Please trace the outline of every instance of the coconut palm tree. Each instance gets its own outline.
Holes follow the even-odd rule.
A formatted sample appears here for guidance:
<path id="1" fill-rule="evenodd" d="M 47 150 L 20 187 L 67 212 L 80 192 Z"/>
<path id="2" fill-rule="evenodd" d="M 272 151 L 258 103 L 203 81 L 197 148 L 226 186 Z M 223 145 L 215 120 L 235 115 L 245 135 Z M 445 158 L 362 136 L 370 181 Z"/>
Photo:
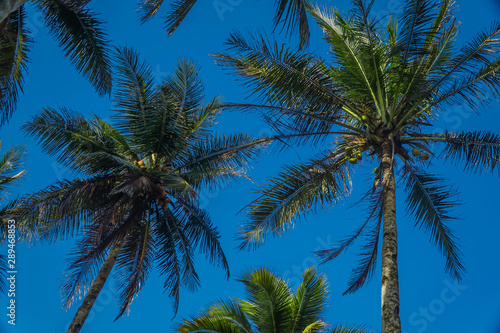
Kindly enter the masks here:
<path id="1" fill-rule="evenodd" d="M 24 146 L 18 145 L 12 147 L 0 157 L 0 201 L 6 200 L 6 196 L 9 192 L 9 188 L 15 183 L 20 180 L 25 173 L 22 169 L 26 151 Z M 9 219 L 9 215 L 13 207 L 13 203 L 9 203 L 0 210 L 0 241 L 3 243 L 8 241 Z M 0 254 L 0 293 L 5 293 L 7 289 L 6 284 L 7 258 L 2 254 Z"/>
<path id="2" fill-rule="evenodd" d="M 43 15 L 45 24 L 62 49 L 65 56 L 69 58 L 74 67 L 87 78 L 101 96 L 111 92 L 111 84 L 110 61 L 108 49 L 109 42 L 107 36 L 102 27 L 103 23 L 86 6 L 89 1 L 61 0 L 30 0 Z M 28 27 L 25 7 L 27 0 L 3 0 L 0 5 L 0 126 L 6 123 L 16 108 L 19 96 L 23 89 L 24 77 L 29 59 L 28 54 L 34 42 Z"/>
<path id="3" fill-rule="evenodd" d="M 307 10 L 310 6 L 309 0 L 275 0 L 276 6 L 276 11 L 273 22 L 275 29 L 280 25 L 289 33 L 293 31 L 298 31 L 300 39 L 299 45 L 301 48 L 308 43 L 310 34 L 307 14 Z M 174 1 L 170 4 L 170 10 L 167 14 L 165 21 L 165 28 L 169 36 L 175 31 L 185 18 L 196 3 L 196 0 L 180 0 Z M 140 21 L 145 23 L 157 14 L 164 0 L 141 0 L 139 10 L 141 14 Z M 213 1 L 214 8 L 219 7 L 219 11 L 224 12 L 228 10 L 227 8 L 232 8 L 230 5 L 220 2 Z"/>
<path id="4" fill-rule="evenodd" d="M 24 132 L 37 139 L 46 153 L 56 156 L 60 163 L 83 176 L 72 180 L 61 180 L 23 200 L 17 214 L 24 224 L 36 229 L 42 239 L 53 240 L 79 235 L 80 239 L 72 255 L 61 290 L 66 308 L 75 302 L 83 292 L 87 294 L 76 314 L 68 332 L 79 332 L 110 273 L 114 269 L 120 309 L 117 319 L 125 313 L 145 282 L 153 266 L 157 263 L 166 290 L 174 301 L 174 311 L 178 308 L 180 287 L 195 290 L 200 283 L 195 267 L 193 256 L 197 248 L 212 263 L 221 267 L 229 274 L 228 263 L 219 242 L 219 234 L 205 210 L 198 205 L 197 192 L 202 185 L 216 191 L 236 177 L 245 177 L 244 168 L 267 143 L 269 139 L 255 139 L 243 134 L 222 135 L 210 129 L 222 104 L 216 97 L 205 104 L 204 89 L 195 64 L 188 60 L 180 60 L 173 75 L 156 85 L 152 69 L 145 63 L 140 61 L 136 52 L 127 48 L 117 49 L 116 61 L 114 125 L 96 116 L 87 119 L 77 112 L 64 108 L 58 109 L 46 108 L 23 126 Z"/>
<path id="5" fill-rule="evenodd" d="M 352 188 L 351 173 L 375 165 L 372 182 L 362 202 L 368 203 L 368 217 L 351 235 L 331 248 L 317 253 L 325 263 L 341 254 L 360 236 L 367 237 L 359 265 L 355 268 L 346 293 L 357 291 L 374 272 L 379 246 L 379 235 L 382 230 L 382 333 L 401 332 L 399 313 L 398 245 L 396 215 L 396 178 L 405 192 L 405 207 L 419 229 L 425 230 L 446 260 L 445 270 L 455 279 L 461 279 L 465 271 L 459 246 L 450 226 L 454 219 L 451 210 L 456 204 L 456 191 L 447 185 L 444 179 L 428 171 L 433 159 L 442 156 L 444 161 L 464 166 L 467 171 L 499 171 L 500 162 L 500 135 L 485 131 L 435 132 L 432 121 L 438 116 L 446 113 L 450 106 L 466 105 L 478 112 L 498 95 L 500 62 L 500 24 L 496 23 L 459 49 L 456 45 L 459 30 L 452 1 L 406 0 L 399 17 L 391 16 L 387 22 L 375 21 L 370 17 L 371 1 L 353 0 L 353 10 L 346 15 L 335 9 L 313 8 L 310 12 L 323 32 L 331 53 L 327 61 L 314 54 L 294 50 L 258 35 L 246 36 L 234 32 L 228 40 L 229 52 L 217 55 L 218 63 L 231 69 L 258 98 L 255 104 L 232 106 L 261 112 L 265 120 L 279 133 L 308 133 L 316 135 L 297 137 L 296 144 L 312 143 L 322 148 L 321 152 L 307 161 L 286 167 L 260 190 L 260 196 L 247 207 L 249 220 L 241 229 L 242 248 L 255 248 L 270 235 L 280 235 L 308 213 L 320 207 L 328 207 L 346 197 Z"/>
<path id="6" fill-rule="evenodd" d="M 327 329 L 328 325 L 324 321 L 322 317 L 325 311 L 328 294 L 328 285 L 325 277 L 312 268 L 305 270 L 302 275 L 303 281 L 294 293 L 285 280 L 264 268 L 250 270 L 244 274 L 237 280 L 245 285 L 248 301 L 236 298 L 232 298 L 211 304 L 206 310 L 197 315 L 183 321 L 176 330 L 180 333 L 199 332 L 228 333 L 317 333 L 321 332 L 342 333 L 358 333 L 369 332 L 363 328 L 352 326 L 351 327 L 339 326 L 332 329 Z"/>

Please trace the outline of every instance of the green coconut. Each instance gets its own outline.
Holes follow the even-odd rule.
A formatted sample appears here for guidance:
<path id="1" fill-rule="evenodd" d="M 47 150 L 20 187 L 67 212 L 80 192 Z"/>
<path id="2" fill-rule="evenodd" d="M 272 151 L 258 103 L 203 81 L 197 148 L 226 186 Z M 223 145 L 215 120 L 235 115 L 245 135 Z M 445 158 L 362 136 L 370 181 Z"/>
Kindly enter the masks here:
<path id="1" fill-rule="evenodd" d="M 413 148 L 412 153 L 413 156 L 419 156 L 421 155 L 421 151 L 419 149 L 415 148 Z"/>
<path id="2" fill-rule="evenodd" d="M 356 164 L 358 160 L 356 157 L 352 157 L 354 158 L 349 158 L 349 162 L 352 164 Z"/>
<path id="3" fill-rule="evenodd" d="M 357 160 L 361 161 L 363 159 L 362 154 L 359 154 L 356 156 Z"/>
<path id="4" fill-rule="evenodd" d="M 364 115 L 361 117 L 362 121 L 366 122 L 366 121 L 368 118 Z"/>
<path id="5" fill-rule="evenodd" d="M 425 153 L 421 155 L 420 158 L 424 161 L 425 161 L 429 160 L 430 156 L 429 154 Z"/>
<path id="6" fill-rule="evenodd" d="M 381 172 L 380 167 L 375 167 L 374 169 L 374 173 L 379 174 Z"/>

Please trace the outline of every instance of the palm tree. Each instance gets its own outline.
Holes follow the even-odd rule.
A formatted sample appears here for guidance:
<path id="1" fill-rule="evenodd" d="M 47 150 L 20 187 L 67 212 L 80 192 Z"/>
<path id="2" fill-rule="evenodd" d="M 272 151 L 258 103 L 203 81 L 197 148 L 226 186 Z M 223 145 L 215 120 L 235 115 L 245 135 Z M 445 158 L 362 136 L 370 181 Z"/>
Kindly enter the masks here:
<path id="1" fill-rule="evenodd" d="M 293 31 L 298 31 L 300 39 L 300 48 L 308 44 L 310 35 L 309 26 L 307 15 L 307 10 L 310 6 L 309 0 L 275 0 L 276 6 L 276 11 L 273 22 L 275 30 L 280 25 L 289 33 Z M 181 0 L 172 2 L 165 21 L 165 28 L 170 36 L 178 27 L 189 13 L 195 4 L 197 0 Z M 149 20 L 157 14 L 164 0 L 140 0 L 141 5 L 139 9 L 141 13 L 141 22 L 144 23 Z"/>
<path id="2" fill-rule="evenodd" d="M 100 95 L 110 94 L 111 88 L 111 80 L 110 61 L 108 47 L 109 43 L 107 36 L 102 27 L 103 23 L 86 6 L 89 0 L 82 1 L 68 0 L 30 0 L 44 16 L 45 25 L 49 28 L 50 32 L 76 69 L 86 77 Z M 24 77 L 29 59 L 28 55 L 33 43 L 27 24 L 27 20 L 25 8 L 27 0 L 4 0 L 0 5 L 0 127 L 7 122 L 15 110 L 19 96 L 23 89 Z"/>
<path id="3" fill-rule="evenodd" d="M 460 26 L 455 19 L 453 1 L 407 0 L 399 17 L 391 16 L 387 23 L 369 18 L 372 1 L 353 0 L 353 10 L 346 16 L 335 9 L 325 10 L 316 7 L 310 12 L 323 32 L 331 53 L 330 64 L 317 55 L 291 49 L 256 35 L 246 37 L 234 32 L 228 40 L 229 52 L 216 55 L 219 64 L 231 68 L 258 98 L 255 105 L 233 105 L 233 107 L 260 111 L 266 121 L 280 134 L 307 133 L 312 135 L 297 137 L 297 144 L 311 143 L 323 147 L 321 153 L 305 162 L 286 167 L 260 190 L 260 196 L 247 207 L 249 220 L 241 229 L 242 248 L 255 248 L 270 235 L 280 235 L 308 213 L 320 207 L 328 207 L 346 197 L 351 190 L 351 173 L 355 170 L 375 165 L 372 182 L 362 202 L 368 202 L 368 217 L 353 233 L 328 250 L 317 253 L 325 263 L 346 250 L 359 236 L 367 236 L 359 265 L 355 268 L 346 293 L 357 291 L 374 272 L 379 245 L 379 236 L 382 229 L 382 333 L 401 332 L 399 313 L 398 243 L 396 217 L 396 177 L 406 192 L 405 208 L 418 227 L 428 232 L 446 261 L 445 269 L 455 279 L 461 279 L 464 272 L 460 249 L 450 226 L 454 218 L 450 211 L 456 205 L 455 190 L 446 185 L 444 179 L 428 172 L 432 159 L 441 157 L 445 161 L 464 166 L 467 171 L 496 171 L 500 165 L 500 136 L 491 132 L 471 131 L 436 133 L 431 122 L 454 105 L 466 105 L 478 112 L 498 94 L 500 62 L 500 24 L 496 24 L 459 49 L 456 44 Z"/>
<path id="4" fill-rule="evenodd" d="M 249 301 L 234 298 L 224 301 L 219 301 L 210 305 L 205 311 L 183 322 L 177 329 L 178 333 L 201 332 L 226 333 L 317 333 L 321 332 L 342 333 L 358 333 L 369 332 L 360 327 L 350 327 L 340 326 L 327 330 L 327 325 L 322 318 L 326 305 L 328 294 L 326 278 L 311 267 L 302 273 L 303 280 L 294 294 L 285 280 L 275 275 L 265 268 L 251 270 L 243 274 L 237 281 L 244 283 Z"/>
<path id="5" fill-rule="evenodd" d="M 24 147 L 20 145 L 12 147 L 0 157 L 0 201 L 6 200 L 6 196 L 9 192 L 9 188 L 15 183 L 20 180 L 25 173 L 25 170 L 21 170 L 23 166 L 26 151 Z M 12 202 L 0 209 L 0 239 L 2 243 L 8 241 L 9 219 L 11 211 L 14 205 Z M 6 275 L 7 269 L 7 258 L 2 254 L 0 254 L 0 293 L 5 293 L 7 289 L 6 281 L 7 277 Z"/>
<path id="6" fill-rule="evenodd" d="M 73 180 L 61 180 L 24 200 L 18 213 L 23 222 L 38 231 L 42 239 L 53 240 L 77 235 L 81 236 L 71 260 L 61 290 L 66 309 L 84 293 L 88 294 L 76 314 L 68 332 L 79 332 L 110 273 L 114 269 L 120 309 L 117 319 L 125 313 L 141 288 L 154 264 L 158 265 L 165 289 L 174 300 L 174 310 L 178 308 L 180 286 L 194 291 L 200 283 L 195 267 L 193 256 L 196 249 L 229 274 L 228 263 L 219 242 L 219 234 L 206 211 L 197 204 L 197 190 L 204 185 L 215 191 L 236 177 L 245 177 L 244 168 L 267 143 L 269 139 L 255 139 L 243 134 L 222 135 L 211 130 L 221 106 L 219 99 L 215 98 L 205 104 L 204 87 L 198 76 L 198 68 L 189 60 L 180 60 L 174 73 L 156 87 L 152 69 L 145 63 L 140 61 L 136 52 L 125 47 L 116 51 L 116 90 L 114 94 L 114 126 L 95 115 L 88 120 L 76 112 L 62 107 L 59 111 L 48 107 L 23 126 L 24 132 L 37 139 L 46 153 L 57 156 L 59 162 L 83 176 Z"/>

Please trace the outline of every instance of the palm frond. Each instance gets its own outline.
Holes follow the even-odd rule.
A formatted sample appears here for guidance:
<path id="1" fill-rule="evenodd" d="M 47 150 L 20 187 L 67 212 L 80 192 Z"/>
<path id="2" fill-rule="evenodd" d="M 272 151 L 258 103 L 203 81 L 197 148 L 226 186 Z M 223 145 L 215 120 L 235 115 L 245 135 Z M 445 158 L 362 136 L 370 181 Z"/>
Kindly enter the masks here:
<path id="1" fill-rule="evenodd" d="M 22 126 L 22 130 L 30 136 L 36 137 L 41 145 L 43 151 L 53 156 L 57 155 L 57 161 L 70 169 L 89 174 L 115 171 L 119 171 L 126 167 L 130 168 L 134 167 L 131 161 L 135 155 L 127 145 L 125 140 L 116 129 L 99 118 L 87 119 L 77 112 L 64 108 L 57 110 L 50 108 L 45 108 L 40 114 L 32 117 L 31 121 L 27 122 Z"/>
<path id="2" fill-rule="evenodd" d="M 0 108 L 1 112 L 0 117 L 0 126 L 4 125 L 10 118 L 16 107 L 19 95 L 22 92 L 24 83 L 24 73 L 26 72 L 27 62 L 29 61 L 28 54 L 32 44 L 32 40 L 29 35 L 29 31 L 26 25 L 26 14 L 23 6 L 10 14 L 2 24 L 4 26 L 0 33 Z"/>
<path id="3" fill-rule="evenodd" d="M 177 327 L 176 331 L 181 333 L 198 332 L 213 332 L 236 333 L 253 333 L 252 327 L 238 301 L 239 300 L 231 300 L 220 301 L 208 306 L 207 310 L 188 319 L 184 319 L 181 324 Z"/>
<path id="4" fill-rule="evenodd" d="M 449 159 L 456 164 L 465 163 L 464 167 L 466 171 L 477 172 L 490 171 L 492 172 L 500 166 L 500 136 L 491 132 L 483 132 L 479 131 L 465 132 L 457 133 L 445 133 L 443 137 L 446 146 L 442 154 L 445 158 Z M 500 167 L 498 171 L 500 175 Z"/>
<path id="5" fill-rule="evenodd" d="M 103 95 L 111 93 L 111 77 L 110 56 L 108 48 L 109 42 L 107 35 L 103 29 L 103 22 L 99 19 L 95 13 L 73 2 L 58 0 L 41 0 L 36 2 L 43 12 L 45 17 L 45 24 L 49 27 L 50 31 L 78 71 L 82 73 L 91 83 L 99 94 Z"/>
<path id="6" fill-rule="evenodd" d="M 366 239 L 365 243 L 362 247 L 361 258 L 358 263 L 358 266 L 353 269 L 352 275 L 348 283 L 348 289 L 342 294 L 354 293 L 364 285 L 373 275 L 375 269 L 380 235 L 380 230 L 383 220 L 384 209 L 383 204 L 383 200 L 385 188 L 383 184 L 379 184 L 374 191 L 370 191 L 367 199 L 369 214 L 365 222 L 374 221 L 374 225 L 366 235 Z"/>
<path id="7" fill-rule="evenodd" d="M 164 210 L 156 207 L 156 218 L 159 223 L 156 229 L 156 241 L 159 245 L 157 259 L 161 277 L 165 275 L 164 285 L 164 289 L 169 292 L 169 296 L 174 300 L 174 314 L 176 314 L 179 306 L 179 295 L 181 286 L 185 286 L 194 291 L 199 285 L 199 277 L 194 268 L 192 244 L 183 231 L 183 224 L 186 221 L 181 221 L 176 213 L 170 210 Z"/>
<path id="8" fill-rule="evenodd" d="M 254 34 L 245 39 L 241 33 L 232 33 L 226 42 L 229 51 L 234 50 L 238 56 L 232 56 L 228 54 L 215 54 L 216 61 L 220 66 L 228 67 L 245 81 L 245 86 L 262 101 L 269 105 L 285 107 L 291 109 L 314 109 L 319 112 L 336 114 L 347 101 L 343 98 L 344 92 L 328 76 L 322 60 L 315 55 L 291 50 L 285 46 L 268 40 L 265 35 Z"/>
<path id="9" fill-rule="evenodd" d="M 311 6 L 308 0 L 276 0 L 277 7 L 274 19 L 274 23 L 275 29 L 278 25 L 282 25 L 289 33 L 296 31 L 300 32 L 299 33 L 300 38 L 299 49 L 307 45 L 309 41 L 310 33 L 309 25 L 307 17 L 307 11 Z"/>
<path id="10" fill-rule="evenodd" d="M 254 248 L 264 241 L 267 236 L 271 235 L 278 236 L 294 225 L 298 218 L 310 212 L 314 212 L 318 206 L 327 207 L 336 202 L 348 193 L 350 186 L 350 177 L 344 153 L 336 158 L 329 155 L 321 159 L 309 161 L 303 164 L 288 166 L 275 177 L 271 178 L 268 184 L 259 191 L 260 197 L 247 206 L 247 213 L 250 220 L 241 226 L 239 238 L 242 242 L 239 248 Z"/>
<path id="11" fill-rule="evenodd" d="M 1 156 L 0 157 L 0 200 L 4 200 L 7 193 L 8 187 L 13 185 L 13 183 L 21 179 L 21 177 L 25 174 L 25 170 L 21 170 L 24 164 L 26 153 L 26 147 L 19 145 L 12 147 Z"/>
<path id="12" fill-rule="evenodd" d="M 354 326 L 338 326 L 334 328 L 329 332 L 332 333 L 368 333 L 372 332 L 367 329 L 366 326 L 356 326 L 352 325 Z"/>
<path id="13" fill-rule="evenodd" d="M 302 273 L 303 281 L 299 286 L 293 298 L 294 310 L 293 326 L 290 332 L 316 332 L 318 324 L 320 321 L 325 309 L 325 304 L 328 297 L 328 287 L 325 276 L 320 274 L 314 268 L 308 268 Z"/>
<path id="14" fill-rule="evenodd" d="M 175 31 L 185 18 L 189 12 L 196 3 L 197 0 L 175 0 L 171 5 L 170 11 L 168 12 L 165 24 L 165 28 L 169 36 Z"/>
<path id="15" fill-rule="evenodd" d="M 194 176 L 197 174 L 202 176 L 200 179 L 190 178 L 192 185 L 196 187 L 209 183 L 214 185 L 226 179 L 226 175 L 232 176 L 239 175 L 244 176 L 244 171 L 248 166 L 250 162 L 255 161 L 256 158 L 270 142 L 270 140 L 264 139 L 257 139 L 245 134 L 221 135 L 214 134 L 210 136 L 206 136 L 201 140 L 197 140 L 190 145 L 189 149 L 178 155 L 178 160 L 174 161 L 177 168 L 182 174 Z M 212 172 L 219 170 L 222 172 Z"/>
<path id="16" fill-rule="evenodd" d="M 155 245 L 152 228 L 151 220 L 145 220 L 137 224 L 131 235 L 126 238 L 124 242 L 116 262 L 117 289 L 120 293 L 118 299 L 118 303 L 120 307 L 119 313 L 115 319 L 116 320 L 127 312 L 130 305 L 145 283 L 149 272 L 152 268 L 153 263 L 155 256 Z"/>
<path id="17" fill-rule="evenodd" d="M 226 277 L 229 278 L 229 266 L 225 254 L 219 241 L 220 235 L 218 230 L 212 223 L 207 212 L 194 204 L 182 198 L 178 198 L 178 205 L 176 205 L 175 211 L 176 215 L 181 217 L 181 220 L 186 221 L 186 222 L 183 228 L 183 232 L 194 248 L 198 248 L 201 253 L 206 255 L 210 263 L 222 267 L 226 273 Z"/>
<path id="18" fill-rule="evenodd" d="M 430 233 L 432 242 L 438 247 L 440 252 L 446 259 L 445 270 L 454 278 L 460 280 L 465 272 L 465 268 L 462 262 L 462 254 L 456 241 L 457 241 L 448 224 L 452 220 L 456 219 L 449 215 L 449 210 L 458 204 L 455 199 L 456 193 L 447 186 L 442 179 L 414 168 L 406 168 L 406 184 L 407 194 L 406 205 L 408 213 L 414 217 L 416 221 L 416 225 Z"/>
<path id="19" fill-rule="evenodd" d="M 161 6 L 163 2 L 163 0 L 141 0 L 140 2 L 140 6 L 139 10 L 141 15 L 140 19 L 141 23 L 144 23 L 153 17 L 157 12 Z"/>
<path id="20" fill-rule="evenodd" d="M 275 275 L 264 267 L 260 269 L 252 269 L 245 272 L 238 277 L 237 281 L 244 283 L 248 301 L 240 301 L 240 305 L 259 332 L 278 331 L 286 331 L 293 319 L 293 315 L 290 310 L 293 303 L 293 294 L 285 280 Z"/>

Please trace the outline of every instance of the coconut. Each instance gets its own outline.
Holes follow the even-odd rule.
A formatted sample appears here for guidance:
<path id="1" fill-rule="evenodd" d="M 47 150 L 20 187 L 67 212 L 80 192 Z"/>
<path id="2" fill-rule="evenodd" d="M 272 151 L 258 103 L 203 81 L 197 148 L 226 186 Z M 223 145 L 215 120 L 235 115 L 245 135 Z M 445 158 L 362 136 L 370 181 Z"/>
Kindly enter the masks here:
<path id="1" fill-rule="evenodd" d="M 374 169 L 374 173 L 379 174 L 381 172 L 380 167 L 375 167 Z"/>
<path id="2" fill-rule="evenodd" d="M 412 153 L 413 156 L 419 156 L 421 155 L 421 151 L 419 149 L 415 148 L 413 148 Z"/>
<path id="3" fill-rule="evenodd" d="M 134 166 L 138 166 L 138 161 L 133 161 Z"/>
<path id="4" fill-rule="evenodd" d="M 367 118 L 364 114 L 361 118 L 363 122 L 364 120 L 364 123 L 367 119 Z"/>
<path id="5" fill-rule="evenodd" d="M 423 161 L 425 161 L 429 160 L 430 156 L 429 154 L 425 153 L 420 156 Z"/>
<path id="6" fill-rule="evenodd" d="M 361 161 L 363 159 L 362 154 L 358 154 L 356 157 L 358 161 L 359 159 Z"/>
<path id="7" fill-rule="evenodd" d="M 352 164 L 356 164 L 358 160 L 357 158 L 353 157 L 354 158 L 349 158 L 349 162 Z"/>
<path id="8" fill-rule="evenodd" d="M 144 167 L 144 163 L 145 164 L 143 160 L 140 160 L 138 163 L 138 165 L 142 167 L 143 165 Z"/>

